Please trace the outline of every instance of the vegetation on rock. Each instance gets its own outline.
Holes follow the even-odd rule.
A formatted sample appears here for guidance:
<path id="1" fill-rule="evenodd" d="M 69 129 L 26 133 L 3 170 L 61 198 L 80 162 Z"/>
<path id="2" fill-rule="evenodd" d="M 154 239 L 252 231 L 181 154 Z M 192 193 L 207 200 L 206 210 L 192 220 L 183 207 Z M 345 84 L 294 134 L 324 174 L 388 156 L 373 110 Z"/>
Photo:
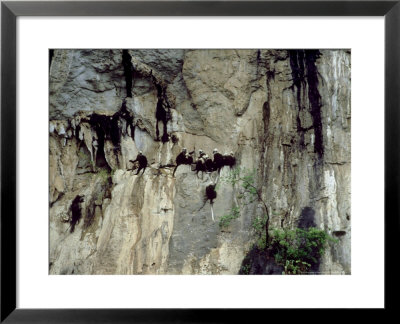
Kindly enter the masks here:
<path id="1" fill-rule="evenodd" d="M 269 247 L 272 251 L 276 262 L 284 267 L 284 274 L 303 274 L 308 272 L 312 266 L 318 264 L 319 261 L 325 250 L 328 241 L 337 242 L 324 231 L 313 227 L 306 229 L 297 228 L 295 229 L 273 229 L 271 236 L 271 240 L 269 243 Z"/>
<path id="2" fill-rule="evenodd" d="M 239 185 L 239 194 L 236 195 L 235 199 L 237 206 L 233 207 L 230 213 L 221 217 L 219 224 L 221 229 L 228 227 L 233 220 L 239 218 L 241 209 L 254 202 L 262 203 L 266 211 L 264 215 L 258 216 L 253 220 L 252 225 L 254 231 L 257 238 L 253 248 L 268 256 L 272 256 L 276 264 L 283 267 L 283 274 L 303 274 L 308 273 L 313 266 L 317 265 L 326 248 L 328 241 L 335 242 L 339 242 L 324 231 L 315 227 L 290 229 L 286 228 L 279 229 L 277 228 L 269 229 L 269 222 L 270 218 L 268 212 L 268 207 L 263 199 L 256 186 L 255 181 L 256 170 L 250 170 L 235 168 L 222 180 L 235 186 Z M 242 265 L 240 272 L 243 274 L 250 274 L 251 264 L 246 263 Z"/>

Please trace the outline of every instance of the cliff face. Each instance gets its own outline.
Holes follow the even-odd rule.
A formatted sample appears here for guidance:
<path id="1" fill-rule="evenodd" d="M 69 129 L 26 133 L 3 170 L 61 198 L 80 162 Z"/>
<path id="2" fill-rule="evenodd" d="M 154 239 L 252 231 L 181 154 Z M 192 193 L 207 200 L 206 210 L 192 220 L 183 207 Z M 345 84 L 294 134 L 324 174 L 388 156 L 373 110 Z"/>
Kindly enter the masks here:
<path id="1" fill-rule="evenodd" d="M 223 153 L 234 152 L 239 167 L 257 171 L 256 183 L 271 215 L 270 227 L 294 228 L 303 222 L 311 222 L 339 240 L 325 251 L 319 269 L 321 273 L 350 274 L 351 211 L 350 206 L 350 132 L 351 128 L 350 85 L 350 52 L 342 50 L 53 50 L 50 66 L 50 130 L 49 151 L 50 175 L 50 274 L 237 274 L 255 239 L 251 224 L 260 212 L 260 206 L 255 202 L 242 208 L 239 218 L 233 221 L 227 229 L 220 230 L 217 221 L 235 205 L 235 192 L 239 189 L 219 180 L 214 205 L 215 222 L 211 219 L 209 202 L 203 208 L 205 188 L 217 176 L 217 172 L 199 177 L 186 165 L 181 165 L 172 176 L 176 157 L 184 146 L 190 151 L 202 149 L 210 156 L 214 147 Z M 149 166 L 142 175 L 130 170 L 139 150 L 148 158 Z M 221 180 L 230 173 L 229 166 L 221 170 Z"/>

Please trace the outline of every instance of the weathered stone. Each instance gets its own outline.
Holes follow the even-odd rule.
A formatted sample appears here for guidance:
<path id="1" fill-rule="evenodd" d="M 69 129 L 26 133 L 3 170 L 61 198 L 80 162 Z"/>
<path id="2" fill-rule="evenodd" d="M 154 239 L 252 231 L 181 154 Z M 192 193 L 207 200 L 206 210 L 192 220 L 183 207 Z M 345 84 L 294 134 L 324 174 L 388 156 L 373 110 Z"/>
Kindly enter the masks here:
<path id="1" fill-rule="evenodd" d="M 215 147 L 222 153 L 234 152 L 238 167 L 256 171 L 256 184 L 271 216 L 270 227 L 287 228 L 318 226 L 339 240 L 330 244 L 321 261 L 319 269 L 320 273 L 347 274 L 351 273 L 351 200 L 350 181 L 351 159 L 350 53 L 343 50 L 304 51 L 300 50 L 127 50 L 123 60 L 123 50 L 55 50 L 50 69 L 49 171 L 50 175 L 50 274 L 236 274 L 244 272 L 270 274 L 282 273 L 282 268 L 274 263 L 269 255 L 257 254 L 252 247 L 256 239 L 252 226 L 254 219 L 265 214 L 263 204 L 255 202 L 241 208 L 240 216 L 222 231 L 217 222 L 237 204 L 235 195 L 240 189 L 222 181 L 231 172 L 227 166 L 222 169 L 213 208 L 215 223 L 212 219 L 210 201 L 204 203 L 205 187 L 217 178 L 217 172 L 197 176 L 189 165 L 181 165 L 172 177 L 176 157 L 185 146 L 189 151 L 203 149 L 210 157 Z M 165 89 L 165 98 L 171 105 L 166 118 L 168 141 L 157 141 L 157 121 L 161 137 L 164 125 L 156 116 L 159 98 L 155 82 Z M 82 195 L 81 218 L 71 231 L 71 203 L 77 195 Z M 140 150 L 147 157 L 148 167 L 142 175 L 130 161 L 135 159 Z M 242 263 L 250 257 L 253 261 L 253 269 Z M 130 77 L 132 81 L 131 97 L 127 97 Z M 100 124 L 94 124 L 94 114 Z"/>

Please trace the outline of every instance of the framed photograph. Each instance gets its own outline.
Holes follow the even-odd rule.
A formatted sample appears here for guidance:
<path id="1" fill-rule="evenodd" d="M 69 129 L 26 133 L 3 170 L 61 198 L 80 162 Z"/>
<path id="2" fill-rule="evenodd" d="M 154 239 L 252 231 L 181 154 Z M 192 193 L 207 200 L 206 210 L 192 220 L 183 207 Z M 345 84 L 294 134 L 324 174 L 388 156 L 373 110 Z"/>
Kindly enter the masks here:
<path id="1" fill-rule="evenodd" d="M 398 233 L 398 184 L 399 24 L 400 4 L 396 1 L 131 1 L 120 2 L 4 1 L 1 7 L 1 94 L 1 320 L 9 323 L 34 321 L 101 322 L 235 321 L 239 309 L 249 315 L 274 309 L 323 308 L 361 308 L 392 309 L 390 294 L 398 282 L 393 270 L 394 238 Z"/>

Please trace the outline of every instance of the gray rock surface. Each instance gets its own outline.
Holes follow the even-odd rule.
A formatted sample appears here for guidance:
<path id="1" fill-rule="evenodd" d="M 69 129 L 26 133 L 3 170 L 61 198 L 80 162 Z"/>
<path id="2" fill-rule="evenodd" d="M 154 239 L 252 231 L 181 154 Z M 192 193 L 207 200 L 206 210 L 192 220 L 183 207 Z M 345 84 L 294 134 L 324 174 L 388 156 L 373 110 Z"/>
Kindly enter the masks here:
<path id="1" fill-rule="evenodd" d="M 208 201 L 203 208 L 205 187 L 218 176 L 216 172 L 199 177 L 186 165 L 181 165 L 172 177 L 174 160 L 184 146 L 189 151 L 203 149 L 210 157 L 215 147 L 222 153 L 234 151 L 238 167 L 256 170 L 256 183 L 271 214 L 271 227 L 295 228 L 308 220 L 338 239 L 338 244 L 331 243 L 321 261 L 320 273 L 351 274 L 351 136 L 351 54 L 345 50 L 298 51 L 278 50 L 129 50 L 132 73 L 132 97 L 127 97 L 126 65 L 122 50 L 55 50 L 50 67 L 49 157 L 50 169 L 50 274 L 237 274 L 256 239 L 251 223 L 261 211 L 255 202 L 241 209 L 240 216 L 222 231 L 217 222 L 235 205 L 235 192 L 240 189 L 220 180 L 214 205 L 215 223 L 211 217 L 211 207 Z M 156 83 L 164 90 L 163 102 L 172 105 L 165 116 L 169 141 L 157 140 L 156 125 L 163 131 L 163 121 L 156 117 L 159 100 Z M 72 202 L 77 195 L 82 195 L 81 216 L 71 233 Z M 138 151 L 142 151 L 150 163 L 144 174 L 136 175 L 136 166 L 130 161 L 136 158 Z M 224 166 L 219 179 L 225 179 L 231 170 Z M 268 263 L 262 273 L 274 272 Z"/>

